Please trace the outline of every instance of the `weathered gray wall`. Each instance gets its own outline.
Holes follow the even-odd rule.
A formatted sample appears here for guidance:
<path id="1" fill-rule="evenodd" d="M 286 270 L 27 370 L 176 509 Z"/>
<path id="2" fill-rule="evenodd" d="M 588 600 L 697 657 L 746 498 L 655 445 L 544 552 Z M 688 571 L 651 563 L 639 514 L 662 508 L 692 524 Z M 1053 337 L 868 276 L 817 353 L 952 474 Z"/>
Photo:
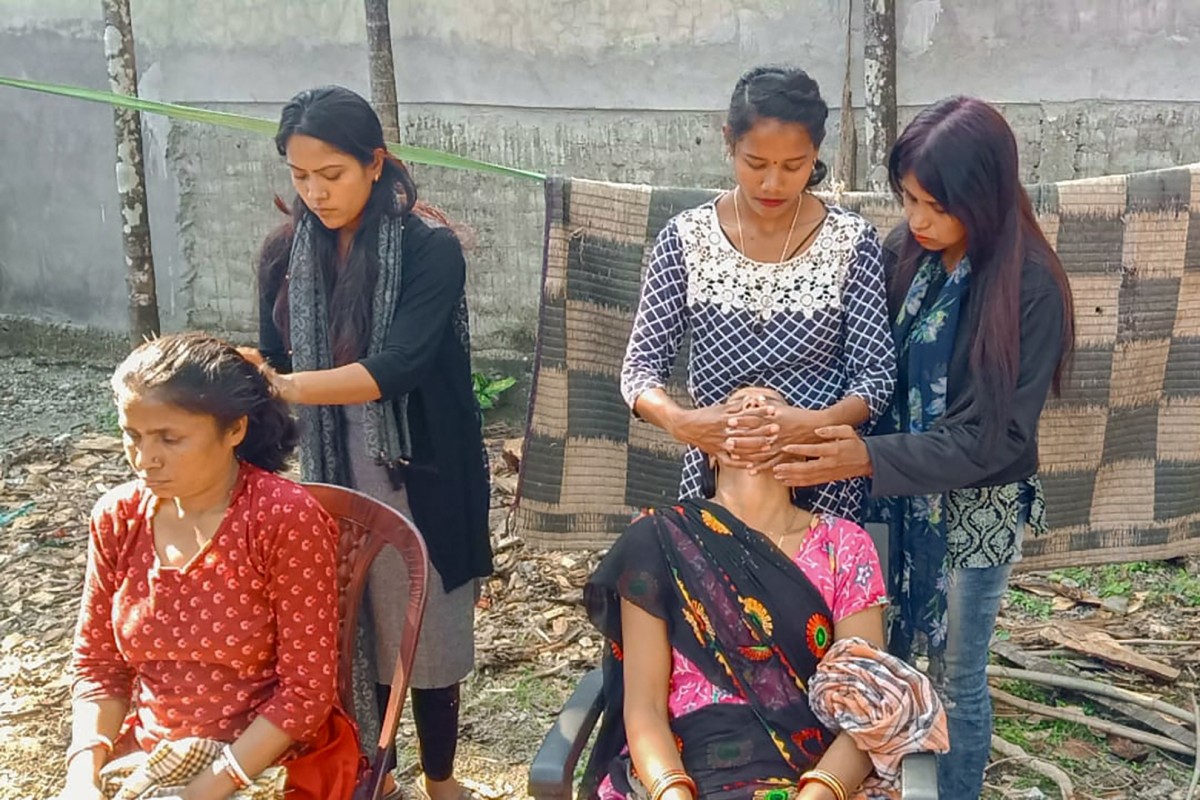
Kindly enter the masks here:
<path id="1" fill-rule="evenodd" d="M 682 184 L 723 184 L 728 172 L 720 139 L 720 111 L 739 72 L 754 63 L 788 61 L 808 67 L 835 103 L 840 97 L 846 0 L 744 0 L 734 12 L 728 0 L 408 0 L 392 4 L 392 22 L 407 141 L 535 170 L 616 180 Z M 1018 134 L 1027 180 L 1096 175 L 1200 160 L 1200 3 L 1190 0 L 898 0 L 900 98 L 903 123 L 922 105 L 951 93 L 971 93 L 1000 103 Z M 7 155 L 0 199 L 0 311 L 120 330 L 126 322 L 109 110 L 103 107 L 1 88 L 0 151 Z M 309 85 L 336 82 L 366 92 L 362 0 L 132 0 L 144 96 L 272 117 L 290 94 Z M 268 141 L 210 128 L 149 117 L 146 122 L 152 223 L 164 321 L 173 329 L 196 325 L 245 335 L 254 327 L 253 253 L 277 218 L 270 197 L 288 189 L 287 176 Z M 479 355 L 499 359 L 528 353 L 535 328 L 543 212 L 538 184 L 417 167 L 425 194 L 476 231 L 469 286 Z M 97 0 L 0 0 L 0 74 L 104 88 L 105 78 Z M 823 155 L 832 161 L 837 139 L 835 109 Z"/>

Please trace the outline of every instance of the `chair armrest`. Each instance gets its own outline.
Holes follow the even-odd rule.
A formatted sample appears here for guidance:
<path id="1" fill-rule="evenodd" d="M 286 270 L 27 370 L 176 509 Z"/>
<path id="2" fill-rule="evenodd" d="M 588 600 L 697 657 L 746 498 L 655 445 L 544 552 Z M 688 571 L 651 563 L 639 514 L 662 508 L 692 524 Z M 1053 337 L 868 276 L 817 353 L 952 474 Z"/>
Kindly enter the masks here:
<path id="1" fill-rule="evenodd" d="M 581 754 L 602 711 L 603 697 L 602 693 L 603 679 L 602 671 L 598 668 L 590 671 L 582 678 L 565 704 L 534 758 L 530 768 L 528 789 L 531 796 L 537 800 L 571 800 L 574 771 Z"/>
<path id="2" fill-rule="evenodd" d="M 901 800 L 938 800 L 937 756 L 931 752 L 909 754 L 903 758 L 901 766 Z"/>

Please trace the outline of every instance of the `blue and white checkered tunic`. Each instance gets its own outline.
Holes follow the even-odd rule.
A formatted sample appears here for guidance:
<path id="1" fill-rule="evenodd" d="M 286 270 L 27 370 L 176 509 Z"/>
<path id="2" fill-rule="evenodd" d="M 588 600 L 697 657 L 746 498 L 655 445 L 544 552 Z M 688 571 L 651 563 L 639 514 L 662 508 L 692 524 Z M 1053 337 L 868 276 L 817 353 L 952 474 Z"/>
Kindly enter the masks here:
<path id="1" fill-rule="evenodd" d="M 778 265 L 752 261 L 735 248 L 719 225 L 714 201 L 676 215 L 658 236 L 648 268 L 621 375 L 622 394 L 631 408 L 640 393 L 665 386 L 686 333 L 691 332 L 687 386 L 696 407 L 721 403 L 741 385 L 762 385 L 779 391 L 796 407 L 824 409 L 848 396 L 859 396 L 869 405 L 872 425 L 888 404 L 895 386 L 895 356 L 887 310 L 880 242 L 872 225 L 859 215 L 832 205 L 813 244 L 804 252 Z M 857 479 L 818 487 L 816 509 L 851 519 L 859 518 L 865 483 Z M 684 457 L 681 497 L 699 496 L 702 452 L 689 447 Z"/>

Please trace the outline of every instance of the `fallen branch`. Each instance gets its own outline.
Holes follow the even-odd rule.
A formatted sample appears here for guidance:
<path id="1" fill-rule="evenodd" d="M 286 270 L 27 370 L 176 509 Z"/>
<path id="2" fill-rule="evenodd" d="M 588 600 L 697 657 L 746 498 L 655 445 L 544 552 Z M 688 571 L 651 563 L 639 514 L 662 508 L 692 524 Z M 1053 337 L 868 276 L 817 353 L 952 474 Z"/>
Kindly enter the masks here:
<path id="1" fill-rule="evenodd" d="M 993 734 L 991 741 L 992 748 L 1007 760 L 1018 760 L 1026 762 L 1031 770 L 1053 781 L 1061 793 L 1063 800 L 1074 800 L 1075 794 L 1073 783 L 1065 771 L 1053 764 L 1034 757 L 1030 755 L 1018 745 L 1011 743 L 997 735 Z"/>
<path id="2" fill-rule="evenodd" d="M 1193 713 L 1160 700 L 1107 684 L 1088 679 L 1006 667 L 997 665 L 990 665 L 987 669 L 988 676 L 1023 681 L 1105 697 L 1137 705 L 1188 723 L 1194 723 L 1195 717 Z"/>
<path id="3" fill-rule="evenodd" d="M 1134 721 L 1152 731 L 1169 737 L 1189 747 L 1194 747 L 1198 736 L 1186 727 L 1157 712 L 1151 711 L 1133 703 L 1113 699 L 1097 694 L 1088 694 L 1097 704 Z M 1028 670 L 1080 679 L 1086 679 L 1078 665 L 1049 660 L 1019 648 L 1009 642 L 996 641 L 991 644 L 991 651 L 1013 663 Z"/>
<path id="4" fill-rule="evenodd" d="M 1173 753 L 1195 757 L 1196 752 L 1194 748 L 1186 746 L 1173 739 L 1148 733 L 1120 724 L 1089 716 L 1073 708 L 1058 708 L 1026 700 L 992 687 L 990 691 L 993 698 L 998 701 L 1017 709 L 1049 718 L 1067 721 L 1082 725 L 1092 730 L 1121 737 L 1131 741 L 1149 745 Z"/>
<path id="5" fill-rule="evenodd" d="M 1194 800 L 1198 784 L 1200 784 L 1200 743 L 1198 743 L 1195 755 L 1195 760 L 1193 768 L 1193 772 L 1186 796 L 1186 800 Z M 1191 699 L 1193 704 L 1194 718 L 1194 723 L 1200 732 L 1200 705 L 1197 705 L 1196 695 L 1195 691 L 1191 691 Z"/>
<path id="6" fill-rule="evenodd" d="M 1116 639 L 1121 645 L 1158 645 L 1168 647 L 1200 647 L 1200 640 L 1172 640 L 1139 638 L 1130 638 L 1126 639 Z"/>

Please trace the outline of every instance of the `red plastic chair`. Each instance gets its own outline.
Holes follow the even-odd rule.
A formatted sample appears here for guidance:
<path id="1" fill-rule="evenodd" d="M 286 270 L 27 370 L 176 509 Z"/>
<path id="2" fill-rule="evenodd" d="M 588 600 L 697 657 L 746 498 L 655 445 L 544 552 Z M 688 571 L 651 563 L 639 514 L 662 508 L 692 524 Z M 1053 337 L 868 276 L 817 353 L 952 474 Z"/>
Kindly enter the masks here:
<path id="1" fill-rule="evenodd" d="M 384 546 L 391 546 L 400 552 L 408 570 L 409 592 L 399 654 L 391 684 L 390 696 L 369 770 L 361 779 L 354 800 L 379 800 L 386 775 L 385 764 L 388 751 L 395 737 L 408 685 L 425 607 L 429 563 L 426 545 L 414 524 L 395 509 L 358 491 L 328 484 L 306 483 L 305 487 L 338 524 L 341 532 L 338 565 L 339 603 L 339 693 L 343 707 L 350 714 L 354 714 L 353 665 L 359 613 L 369 568 Z"/>

